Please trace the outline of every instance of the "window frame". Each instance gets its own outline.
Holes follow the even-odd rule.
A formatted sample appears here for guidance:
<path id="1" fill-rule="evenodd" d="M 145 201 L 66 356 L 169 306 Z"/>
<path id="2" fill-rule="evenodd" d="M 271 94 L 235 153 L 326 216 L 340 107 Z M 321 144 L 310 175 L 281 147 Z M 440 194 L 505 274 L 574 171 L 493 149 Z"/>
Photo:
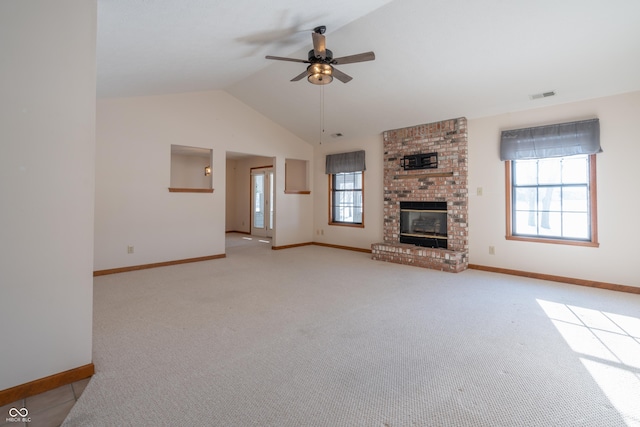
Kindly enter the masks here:
<path id="1" fill-rule="evenodd" d="M 597 188 L 596 165 L 596 154 L 589 154 L 589 205 L 590 227 L 591 231 L 590 236 L 590 240 L 580 240 L 569 238 L 562 238 L 538 236 L 521 236 L 513 234 L 513 177 L 512 173 L 513 169 L 513 160 L 509 160 L 505 161 L 505 178 L 506 188 L 505 192 L 506 204 L 506 239 L 509 240 L 542 243 L 546 243 L 578 246 L 595 247 L 599 247 L 597 224 Z"/>
<path id="2" fill-rule="evenodd" d="M 364 209 L 365 201 L 365 171 L 356 171 L 354 172 L 345 172 L 348 173 L 361 173 L 362 177 L 361 181 L 362 185 L 360 189 L 362 202 L 362 218 L 360 223 L 354 223 L 346 222 L 334 221 L 333 214 L 333 208 L 334 190 L 333 186 L 334 176 L 339 174 L 328 174 L 328 225 L 364 228 L 365 224 L 365 207 Z M 340 191 L 339 189 L 334 191 Z"/>

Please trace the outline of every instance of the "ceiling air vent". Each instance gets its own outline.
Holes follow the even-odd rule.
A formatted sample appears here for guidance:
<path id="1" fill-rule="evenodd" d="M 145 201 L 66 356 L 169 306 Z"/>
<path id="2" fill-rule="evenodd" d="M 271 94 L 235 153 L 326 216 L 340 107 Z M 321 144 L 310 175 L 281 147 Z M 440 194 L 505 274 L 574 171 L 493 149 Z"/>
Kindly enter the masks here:
<path id="1" fill-rule="evenodd" d="M 531 100 L 534 100 L 549 97 L 557 95 L 555 91 L 549 91 L 547 92 L 540 93 L 538 94 L 534 94 L 529 96 Z"/>

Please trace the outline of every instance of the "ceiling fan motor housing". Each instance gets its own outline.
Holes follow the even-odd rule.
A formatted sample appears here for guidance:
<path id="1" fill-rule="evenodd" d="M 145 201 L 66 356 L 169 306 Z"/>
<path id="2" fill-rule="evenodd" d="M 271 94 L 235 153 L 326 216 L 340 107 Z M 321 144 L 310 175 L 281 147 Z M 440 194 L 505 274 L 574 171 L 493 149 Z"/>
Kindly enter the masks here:
<path id="1" fill-rule="evenodd" d="M 329 63 L 333 60 L 333 54 L 331 50 L 327 49 L 325 49 L 325 59 L 319 58 L 318 59 L 315 55 L 315 51 L 313 49 L 308 52 L 308 61 L 311 63 L 316 63 L 320 62 Z"/>

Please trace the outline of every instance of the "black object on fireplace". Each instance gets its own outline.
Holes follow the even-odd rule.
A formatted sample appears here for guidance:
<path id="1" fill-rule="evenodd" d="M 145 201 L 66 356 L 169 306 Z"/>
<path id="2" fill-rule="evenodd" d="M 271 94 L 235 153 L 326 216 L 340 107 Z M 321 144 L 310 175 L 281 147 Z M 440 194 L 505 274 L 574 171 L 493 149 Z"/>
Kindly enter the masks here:
<path id="1" fill-rule="evenodd" d="M 425 247 L 447 249 L 447 202 L 400 202 L 400 242 Z"/>
<path id="2" fill-rule="evenodd" d="M 438 167 L 438 156 L 437 152 L 432 152 L 430 153 L 416 154 L 412 155 L 408 155 L 404 156 L 401 160 L 401 165 L 404 170 L 427 169 L 434 169 Z"/>

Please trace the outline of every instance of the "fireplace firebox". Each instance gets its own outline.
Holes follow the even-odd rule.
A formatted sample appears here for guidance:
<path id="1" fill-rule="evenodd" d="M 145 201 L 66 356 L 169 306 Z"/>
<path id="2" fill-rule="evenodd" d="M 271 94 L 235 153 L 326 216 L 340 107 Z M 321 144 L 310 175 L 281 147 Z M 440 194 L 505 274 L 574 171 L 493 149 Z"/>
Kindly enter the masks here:
<path id="1" fill-rule="evenodd" d="M 400 242 L 425 247 L 447 249 L 447 202 L 400 202 Z"/>

